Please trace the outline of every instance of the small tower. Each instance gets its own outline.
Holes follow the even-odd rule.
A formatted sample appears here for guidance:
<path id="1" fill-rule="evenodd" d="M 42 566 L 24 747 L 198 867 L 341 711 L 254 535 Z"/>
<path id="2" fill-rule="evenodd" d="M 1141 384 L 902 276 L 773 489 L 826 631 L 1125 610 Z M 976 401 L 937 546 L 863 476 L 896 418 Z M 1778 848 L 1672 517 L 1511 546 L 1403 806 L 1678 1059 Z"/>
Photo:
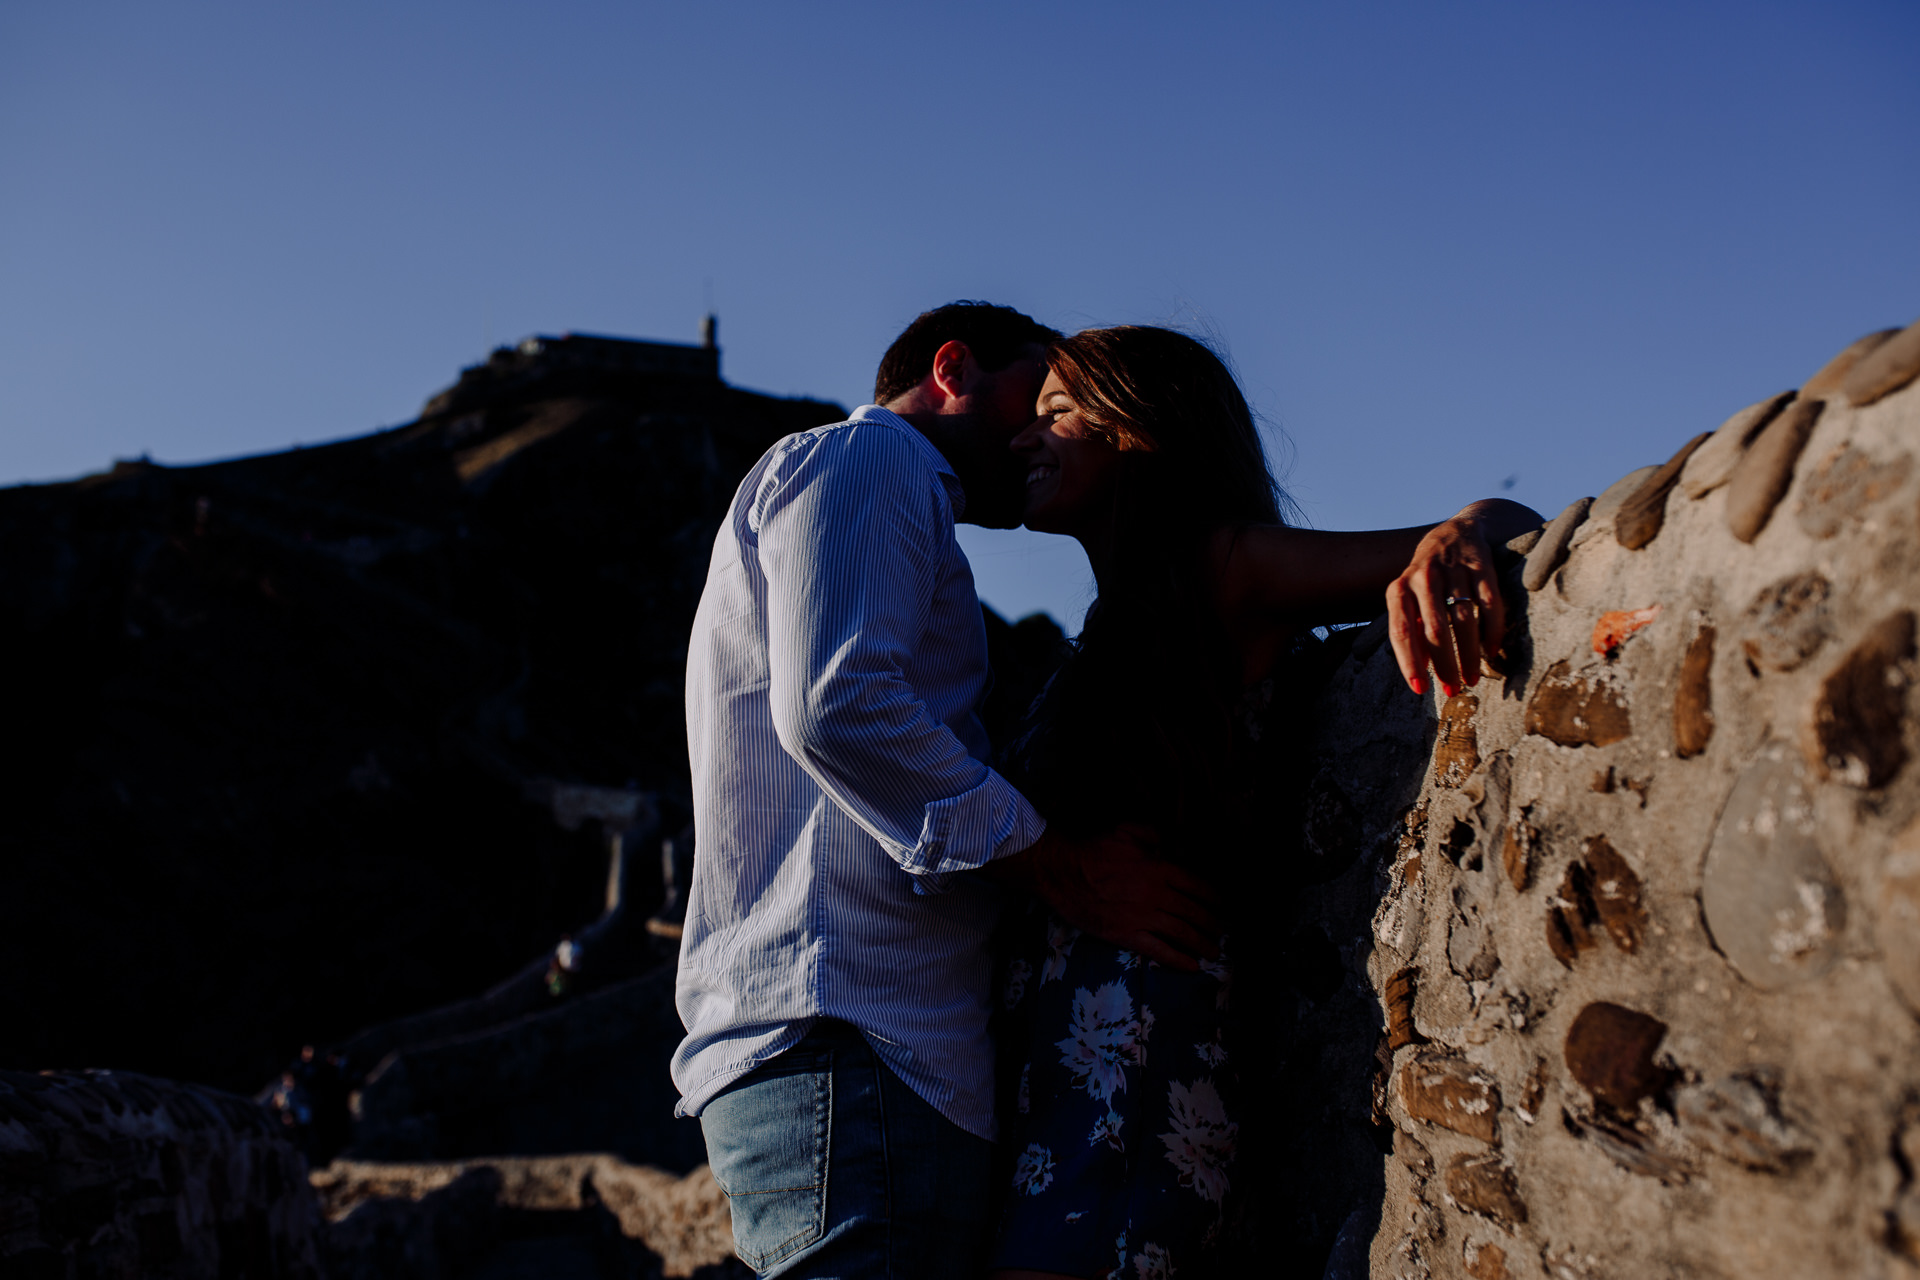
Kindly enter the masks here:
<path id="1" fill-rule="evenodd" d="M 717 314 L 709 312 L 703 319 L 701 325 L 701 340 L 703 348 L 710 349 L 717 349 Z"/>

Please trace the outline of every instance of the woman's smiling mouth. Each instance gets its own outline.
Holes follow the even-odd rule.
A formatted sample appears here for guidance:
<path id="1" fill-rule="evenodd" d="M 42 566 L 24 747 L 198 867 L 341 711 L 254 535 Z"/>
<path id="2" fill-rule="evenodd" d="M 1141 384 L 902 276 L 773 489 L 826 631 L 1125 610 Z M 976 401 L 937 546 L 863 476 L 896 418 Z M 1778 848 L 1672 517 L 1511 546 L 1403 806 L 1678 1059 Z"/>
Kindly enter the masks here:
<path id="1" fill-rule="evenodd" d="M 1031 486 L 1057 473 L 1058 469 L 1057 465 L 1043 463 L 1032 466 L 1026 475 L 1026 485 Z"/>

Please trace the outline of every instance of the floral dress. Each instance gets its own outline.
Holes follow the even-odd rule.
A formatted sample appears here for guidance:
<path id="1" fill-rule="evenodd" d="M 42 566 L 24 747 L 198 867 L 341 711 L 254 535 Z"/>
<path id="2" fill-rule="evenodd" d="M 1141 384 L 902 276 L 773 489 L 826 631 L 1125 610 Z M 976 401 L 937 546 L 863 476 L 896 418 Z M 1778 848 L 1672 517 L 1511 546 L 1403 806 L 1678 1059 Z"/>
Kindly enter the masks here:
<path id="1" fill-rule="evenodd" d="M 1228 1053 L 1231 971 L 1224 957 L 1193 974 L 1175 970 L 1071 929 L 1037 903 L 1015 911 L 1003 936 L 1001 1056 L 1005 1095 L 1002 1142 L 1012 1155 L 1011 1186 L 993 1253 L 993 1266 L 1132 1280 L 1165 1280 L 1191 1268 L 1220 1229 L 1239 1128 L 1235 1115 L 1237 1084 Z"/>
<path id="2" fill-rule="evenodd" d="M 1233 998 L 1232 938 L 1222 939 L 1223 956 L 1189 974 L 1069 928 L 1035 900 L 1008 908 L 997 941 L 1000 1006 L 995 1013 L 1002 1153 L 1010 1161 L 992 1266 L 1119 1280 L 1166 1280 L 1212 1273 L 1212 1249 L 1226 1222 L 1244 1111 Z M 1195 663 L 1141 661 L 1137 652 L 1111 647 L 1059 670 L 1000 761 L 1004 771 L 1062 831 L 1086 836 L 1131 820 L 1159 832 L 1163 851 L 1213 883 L 1231 909 L 1256 909 L 1286 888 L 1302 824 L 1307 739 L 1289 724 L 1325 666 L 1321 642 L 1303 633 L 1277 659 L 1266 677 L 1212 706 L 1193 695 Z M 1196 769 L 1167 743 L 1180 739 L 1184 714 L 1188 741 L 1225 744 Z"/>

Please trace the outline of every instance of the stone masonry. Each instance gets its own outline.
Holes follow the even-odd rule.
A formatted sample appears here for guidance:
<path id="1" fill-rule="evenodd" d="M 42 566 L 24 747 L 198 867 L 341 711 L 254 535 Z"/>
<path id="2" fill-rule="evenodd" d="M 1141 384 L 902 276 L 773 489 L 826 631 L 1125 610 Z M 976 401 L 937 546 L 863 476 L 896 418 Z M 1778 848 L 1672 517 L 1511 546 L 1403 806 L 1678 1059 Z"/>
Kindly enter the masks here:
<path id="1" fill-rule="evenodd" d="M 1861 338 L 1795 392 L 1770 396 L 1511 545 L 1510 587 L 1523 608 L 1500 673 L 1451 699 L 1414 699 L 1400 682 L 1380 624 L 1358 639 L 1323 700 L 1319 749 L 1365 847 L 1382 851 L 1348 873 L 1347 898 L 1371 899 L 1372 921 L 1348 955 L 1379 1003 L 1374 1100 L 1386 1173 L 1370 1268 L 1375 1277 L 1920 1277 L 1920 886 L 1920 731 L 1911 712 L 1920 581 L 1920 325 Z"/>

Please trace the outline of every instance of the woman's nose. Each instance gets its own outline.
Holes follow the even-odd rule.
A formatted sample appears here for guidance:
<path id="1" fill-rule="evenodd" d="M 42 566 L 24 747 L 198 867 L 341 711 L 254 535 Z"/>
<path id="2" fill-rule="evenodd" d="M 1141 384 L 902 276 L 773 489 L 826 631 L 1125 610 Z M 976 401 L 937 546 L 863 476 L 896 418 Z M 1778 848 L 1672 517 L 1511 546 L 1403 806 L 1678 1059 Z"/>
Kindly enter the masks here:
<path id="1" fill-rule="evenodd" d="M 1040 446 L 1040 426 L 1046 420 L 1042 417 L 1037 416 L 1033 421 L 1009 442 L 1010 449 L 1017 453 L 1031 452 Z"/>

